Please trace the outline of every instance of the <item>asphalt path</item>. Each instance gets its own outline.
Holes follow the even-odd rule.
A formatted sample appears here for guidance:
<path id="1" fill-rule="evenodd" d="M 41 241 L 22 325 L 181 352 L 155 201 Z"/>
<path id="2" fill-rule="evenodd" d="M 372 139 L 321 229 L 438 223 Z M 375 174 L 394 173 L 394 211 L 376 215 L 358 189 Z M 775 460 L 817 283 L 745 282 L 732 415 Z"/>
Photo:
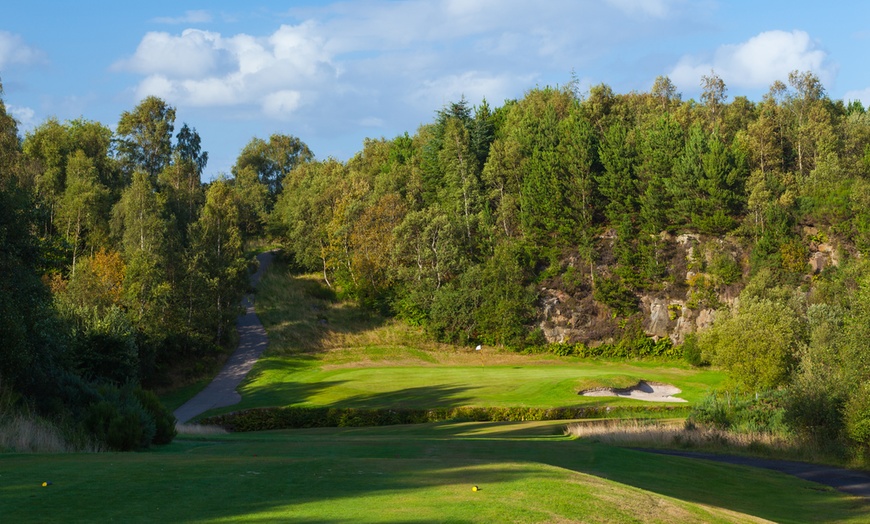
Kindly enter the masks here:
<path id="1" fill-rule="evenodd" d="M 792 475 L 813 482 L 832 487 L 843 492 L 861 497 L 870 502 L 870 473 L 862 471 L 808 463 L 757 458 L 751 457 L 662 449 L 639 449 L 640 451 L 721 462 L 732 464 L 768 469 Z"/>
<path id="2" fill-rule="evenodd" d="M 236 324 L 239 335 L 239 344 L 222 369 L 209 385 L 174 412 L 178 424 L 182 424 L 211 409 L 235 405 L 242 399 L 236 389 L 249 372 L 268 345 L 268 340 L 265 330 L 255 312 L 253 294 L 247 294 L 241 302 L 245 313 L 237 318 Z M 273 259 L 273 253 L 269 252 L 257 255 L 259 266 L 257 271 L 250 276 L 251 287 L 255 288 Z"/>

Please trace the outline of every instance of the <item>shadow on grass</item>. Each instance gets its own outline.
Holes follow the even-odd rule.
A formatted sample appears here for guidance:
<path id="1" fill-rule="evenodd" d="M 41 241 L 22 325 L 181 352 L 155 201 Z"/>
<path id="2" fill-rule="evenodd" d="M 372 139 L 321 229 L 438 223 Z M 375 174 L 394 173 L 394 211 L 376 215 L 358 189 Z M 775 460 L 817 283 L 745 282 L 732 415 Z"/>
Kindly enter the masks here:
<path id="1" fill-rule="evenodd" d="M 259 487 L 255 497 L 250 497 L 222 515 L 226 518 L 237 516 L 266 520 L 291 513 L 294 506 L 300 504 L 343 505 L 356 504 L 380 495 L 390 496 L 430 487 L 446 489 L 456 484 L 464 493 L 472 481 L 481 484 L 485 494 L 499 484 L 525 480 L 544 481 L 555 475 L 553 470 L 536 469 L 531 465 L 542 464 L 590 475 L 692 503 L 722 508 L 779 522 L 863 521 L 870 513 L 861 503 L 797 479 L 762 470 L 669 457 L 650 456 L 640 452 L 568 440 L 563 438 L 502 439 L 493 425 L 480 425 L 490 438 L 456 437 L 473 429 L 471 424 L 438 424 L 429 426 L 429 435 L 379 432 L 369 429 L 313 430 L 263 435 L 263 443 L 252 435 L 216 448 L 201 448 L 202 453 L 215 454 L 215 459 L 233 456 L 255 456 L 244 468 L 256 471 L 265 463 L 277 464 L 288 473 L 282 476 L 282 488 L 277 490 L 268 483 Z M 554 489 L 572 490 L 577 483 L 557 484 Z M 428 520 L 422 517 L 401 519 L 411 523 Z M 482 521 L 480 516 L 466 521 Z M 370 513 L 374 508 L 360 507 Z M 560 475 L 554 482 L 564 482 Z"/>
<path id="2" fill-rule="evenodd" d="M 463 393 L 475 388 L 465 386 L 451 385 L 437 385 L 408 388 L 374 394 L 360 394 L 332 403 L 329 407 L 352 408 L 367 408 L 371 409 L 384 408 L 405 408 L 420 409 L 447 408 L 467 406 L 472 397 Z"/>

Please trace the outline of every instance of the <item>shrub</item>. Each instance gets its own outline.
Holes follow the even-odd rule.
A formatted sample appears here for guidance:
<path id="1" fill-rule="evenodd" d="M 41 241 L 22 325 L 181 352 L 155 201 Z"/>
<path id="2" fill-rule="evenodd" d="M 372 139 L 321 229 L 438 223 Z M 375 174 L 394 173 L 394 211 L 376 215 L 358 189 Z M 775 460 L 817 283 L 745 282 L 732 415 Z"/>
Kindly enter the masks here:
<path id="1" fill-rule="evenodd" d="M 708 266 L 708 271 L 720 285 L 728 285 L 740 280 L 742 276 L 742 269 L 738 261 L 729 253 L 719 252 L 714 255 Z"/>
<path id="2" fill-rule="evenodd" d="M 844 413 L 846 433 L 851 440 L 863 446 L 870 446 L 870 384 L 865 382 L 858 390 L 853 393 L 846 403 Z"/>
<path id="3" fill-rule="evenodd" d="M 593 293 L 593 298 L 597 301 L 605 304 L 613 310 L 616 314 L 623 316 L 628 316 L 638 311 L 638 300 L 634 293 L 626 286 L 622 279 L 616 277 L 614 278 L 601 278 L 597 280 L 595 289 Z"/>
<path id="4" fill-rule="evenodd" d="M 141 388 L 135 388 L 134 393 L 136 398 L 144 409 L 151 417 L 154 421 L 155 427 L 155 432 L 152 442 L 159 445 L 167 444 L 171 442 L 177 434 L 176 427 L 176 418 L 160 401 L 156 394 L 151 391 L 145 390 Z"/>
<path id="5" fill-rule="evenodd" d="M 709 365 L 709 361 L 703 356 L 700 345 L 698 343 L 697 336 L 694 333 L 686 335 L 683 344 L 679 347 L 684 360 L 689 364 L 696 367 Z"/>
<path id="6" fill-rule="evenodd" d="M 85 411 L 85 415 L 83 424 L 86 430 L 100 442 L 106 445 L 109 449 L 117 451 L 129 451 L 147 448 L 154 440 L 157 430 L 155 419 L 141 404 L 132 387 L 128 386 L 121 388 L 104 386 L 99 389 L 102 399 L 88 406 Z"/>
<path id="7" fill-rule="evenodd" d="M 758 433 L 785 434 L 790 433 L 790 428 L 785 424 L 784 391 L 768 391 L 757 395 L 742 395 L 738 393 L 726 392 L 713 392 L 703 399 L 693 407 L 687 421 L 692 424 L 713 426 L 718 429 L 747 433 Z"/>
<path id="8" fill-rule="evenodd" d="M 220 415 L 205 419 L 201 423 L 221 426 L 233 432 L 261 431 L 279 429 L 325 427 L 353 427 L 427 423 L 449 421 L 497 422 L 577 419 L 590 418 L 635 416 L 642 415 L 649 417 L 678 417 L 687 415 L 687 408 L 666 406 L 650 406 L 605 408 L 600 406 L 577 406 L 573 407 L 545 408 L 513 407 L 502 408 L 466 407 L 423 409 L 396 408 L 392 409 L 315 408 L 290 407 L 286 408 L 262 408 Z"/>

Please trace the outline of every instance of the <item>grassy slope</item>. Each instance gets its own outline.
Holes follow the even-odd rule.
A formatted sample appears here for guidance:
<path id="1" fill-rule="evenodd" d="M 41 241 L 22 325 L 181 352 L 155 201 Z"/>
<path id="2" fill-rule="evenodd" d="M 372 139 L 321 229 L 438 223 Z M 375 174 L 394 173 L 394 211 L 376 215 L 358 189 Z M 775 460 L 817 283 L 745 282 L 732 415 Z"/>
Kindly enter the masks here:
<path id="1" fill-rule="evenodd" d="M 861 501 L 823 487 L 769 471 L 655 455 L 568 439 L 561 434 L 564 423 L 448 423 L 405 426 L 285 431 L 181 439 L 152 453 L 55 455 L 0 454 L 0 517 L 5 522 L 137 522 L 272 522 L 755 522 L 762 518 L 779 522 L 867 522 L 870 512 Z M 693 398 L 723 377 L 654 363 L 586 363 L 553 357 L 539 358 L 489 352 L 478 353 L 434 346 L 408 328 L 366 317 L 351 307 L 296 297 L 297 318 L 274 303 L 265 309 L 271 336 L 280 341 L 246 389 L 246 396 L 259 402 L 388 405 L 398 402 L 421 405 L 460 403 L 577 402 L 570 389 L 578 381 L 642 378 L 674 382 L 686 388 L 686 398 Z M 260 306 L 297 292 L 299 287 L 285 275 L 277 275 L 260 298 Z M 327 318 L 326 326 L 315 315 Z"/>
<path id="2" fill-rule="evenodd" d="M 862 522 L 870 518 L 867 508 L 855 499 L 788 476 L 761 470 L 655 455 L 575 441 L 553 433 L 558 424 L 541 422 L 509 424 L 443 424 L 373 428 L 306 430 L 231 435 L 201 439 L 181 439 L 158 452 L 134 454 L 46 455 L 9 455 L 1 458 L 4 466 L 0 481 L 0 504 L 4 521 L 83 522 L 87 521 L 244 522 L 748 522 L 766 519 L 781 522 Z M 54 482 L 49 488 L 39 487 L 44 479 Z"/>
<path id="3" fill-rule="evenodd" d="M 615 377 L 622 381 L 633 378 L 672 383 L 683 389 L 681 397 L 693 402 L 723 380 L 724 375 L 717 371 L 692 369 L 680 363 L 586 361 L 550 355 L 522 355 L 486 348 L 482 351 L 435 344 L 419 331 L 400 322 L 372 316 L 348 303 L 335 302 L 314 277 L 293 277 L 279 264 L 261 282 L 257 298 L 257 309 L 270 337 L 269 356 L 260 361 L 241 390 L 242 404 L 210 413 L 266 406 L 414 407 L 419 408 L 466 406 L 504 407 L 519 406 L 542 407 L 585 405 L 639 405 L 637 400 L 577 396 L 578 389 Z"/>

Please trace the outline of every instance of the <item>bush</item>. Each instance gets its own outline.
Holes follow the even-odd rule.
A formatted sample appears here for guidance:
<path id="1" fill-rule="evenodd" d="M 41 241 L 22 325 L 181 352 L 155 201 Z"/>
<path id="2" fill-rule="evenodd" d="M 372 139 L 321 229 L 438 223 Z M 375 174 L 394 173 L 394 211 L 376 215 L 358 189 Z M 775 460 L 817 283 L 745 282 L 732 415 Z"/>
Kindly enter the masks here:
<path id="1" fill-rule="evenodd" d="M 846 433 L 849 438 L 856 443 L 865 447 L 870 446 L 870 384 L 865 382 L 858 390 L 853 393 L 846 403 L 844 413 Z"/>
<path id="2" fill-rule="evenodd" d="M 729 392 L 713 392 L 694 406 L 687 420 L 688 424 L 705 425 L 712 426 L 718 429 L 747 433 L 789 434 L 791 429 L 785 424 L 784 391 L 769 391 L 755 396 Z"/>
<path id="3" fill-rule="evenodd" d="M 710 364 L 703 355 L 695 334 L 687 334 L 680 348 L 683 358 L 687 363 L 693 366 L 706 366 Z"/>
<path id="4" fill-rule="evenodd" d="M 424 409 L 406 409 L 303 408 L 299 407 L 255 409 L 215 416 L 203 420 L 203 424 L 218 425 L 235 432 L 322 427 L 355 427 L 426 423 L 448 421 L 500 422 L 543 420 L 560 420 L 607 417 L 620 417 L 644 415 L 648 417 L 659 416 L 672 417 L 685 416 L 687 410 L 681 407 L 651 406 L 606 408 L 599 406 L 548 408 L 511 407 L 505 408 L 467 407 Z"/>
<path id="5" fill-rule="evenodd" d="M 150 391 L 139 388 L 134 389 L 135 396 L 144 409 L 151 417 L 154 421 L 155 425 L 155 433 L 152 441 L 154 444 L 163 445 L 172 442 L 177 433 L 176 428 L 176 418 L 160 401 L 156 394 Z"/>
<path id="6" fill-rule="evenodd" d="M 157 423 L 154 416 L 143 405 L 139 398 L 142 395 L 146 402 L 152 402 L 146 394 L 139 394 L 130 386 L 120 387 L 104 386 L 98 389 L 102 399 L 86 407 L 83 425 L 86 430 L 109 449 L 117 451 L 128 451 L 144 449 L 157 440 Z M 160 439 L 164 441 L 168 438 L 167 419 L 161 416 L 161 432 Z"/>

